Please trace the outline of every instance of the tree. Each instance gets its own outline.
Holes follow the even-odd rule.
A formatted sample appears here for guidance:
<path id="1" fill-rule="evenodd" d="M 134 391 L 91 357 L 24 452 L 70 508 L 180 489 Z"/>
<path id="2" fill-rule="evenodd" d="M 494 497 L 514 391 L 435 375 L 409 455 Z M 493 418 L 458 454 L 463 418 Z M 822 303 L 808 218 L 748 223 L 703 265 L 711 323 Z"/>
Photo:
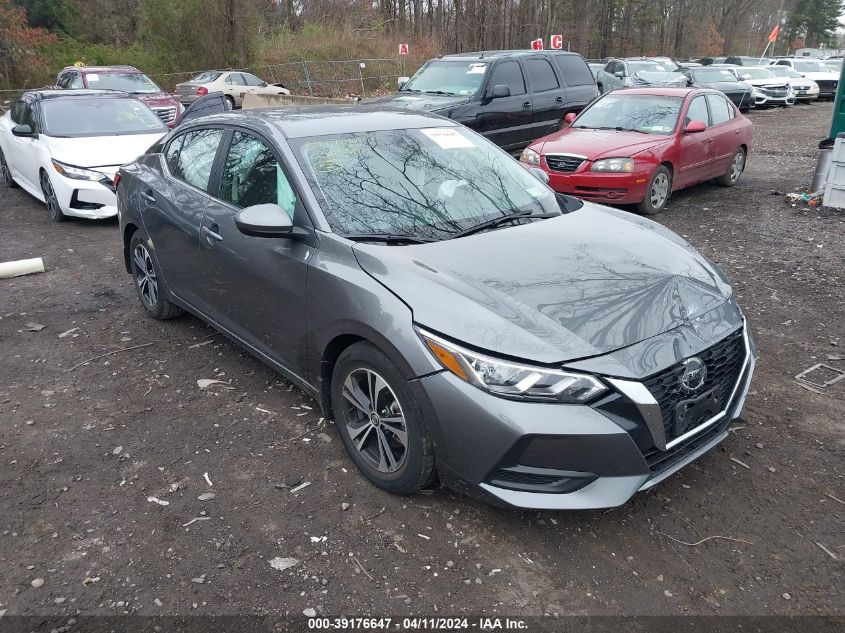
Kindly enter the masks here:
<path id="1" fill-rule="evenodd" d="M 838 20 L 843 10 L 843 0 L 798 0 L 793 11 L 790 13 L 787 24 L 787 29 L 791 38 L 802 37 L 808 47 L 828 46 L 835 45 L 836 41 L 835 31 L 839 25 Z"/>
<path id="2" fill-rule="evenodd" d="M 0 0 L 0 86 L 22 87 L 33 81 L 45 70 L 46 62 L 41 50 L 46 45 L 53 44 L 58 40 L 57 36 L 41 28 L 28 27 L 26 12 L 23 8 L 13 5 L 11 0 Z"/>

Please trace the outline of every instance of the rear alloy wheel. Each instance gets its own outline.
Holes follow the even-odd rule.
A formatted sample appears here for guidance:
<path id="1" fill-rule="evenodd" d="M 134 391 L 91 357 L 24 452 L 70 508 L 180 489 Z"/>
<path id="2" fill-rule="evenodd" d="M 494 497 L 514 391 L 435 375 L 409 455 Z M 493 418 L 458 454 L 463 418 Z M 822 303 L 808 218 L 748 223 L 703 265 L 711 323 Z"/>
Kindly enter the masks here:
<path id="1" fill-rule="evenodd" d="M 746 156 L 745 152 L 741 147 L 734 155 L 725 174 L 718 179 L 717 183 L 722 186 L 731 187 L 736 185 L 745 168 Z"/>
<path id="2" fill-rule="evenodd" d="M 6 186 L 10 188 L 15 188 L 19 186 L 14 180 L 11 173 L 10 169 L 5 159 L 5 156 L 0 148 L 0 177 L 2 177 L 3 181 Z"/>
<path id="3" fill-rule="evenodd" d="M 225 95 L 225 99 L 228 105 L 228 110 L 234 110 L 235 108 L 235 98 L 230 95 Z"/>
<path id="4" fill-rule="evenodd" d="M 42 171 L 40 178 L 41 187 L 47 209 L 49 219 L 55 222 L 62 222 L 66 220 L 66 217 L 62 211 L 49 177 L 46 171 Z"/>
<path id="5" fill-rule="evenodd" d="M 380 350 L 367 343 L 357 343 L 344 351 L 338 359 L 333 373 L 331 392 L 332 409 L 339 434 L 350 456 L 364 475 L 378 487 L 396 494 L 411 494 L 432 483 L 435 478 L 433 444 L 420 406 L 396 365 Z"/>
<path id="6" fill-rule="evenodd" d="M 653 215 L 662 211 L 665 207 L 671 194 L 671 174 L 666 166 L 660 165 L 654 172 L 647 186 L 644 200 L 637 205 L 640 212 L 646 215 Z"/>
<path id="7" fill-rule="evenodd" d="M 162 320 L 173 318 L 182 314 L 183 310 L 170 301 L 166 289 L 161 282 L 158 267 L 139 230 L 133 235 L 130 243 L 131 263 L 133 278 L 137 293 L 142 304 L 147 313 L 154 318 Z"/>

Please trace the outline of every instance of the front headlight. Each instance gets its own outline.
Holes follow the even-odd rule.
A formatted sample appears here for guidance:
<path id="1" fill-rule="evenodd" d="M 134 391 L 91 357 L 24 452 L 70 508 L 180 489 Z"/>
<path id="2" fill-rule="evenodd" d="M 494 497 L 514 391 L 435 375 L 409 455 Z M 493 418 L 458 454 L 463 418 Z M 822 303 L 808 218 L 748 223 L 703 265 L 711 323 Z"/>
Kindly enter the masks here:
<path id="1" fill-rule="evenodd" d="M 523 151 L 520 157 L 520 161 L 528 164 L 538 166 L 540 163 L 540 155 L 535 151 L 527 148 L 523 150 Z"/>
<path id="2" fill-rule="evenodd" d="M 591 167 L 591 171 L 620 173 L 630 173 L 634 171 L 634 160 L 631 158 L 610 158 L 595 161 Z"/>
<path id="3" fill-rule="evenodd" d="M 51 158 L 55 170 L 60 174 L 68 178 L 81 180 L 98 181 L 104 178 L 104 174 L 95 171 L 69 165 Z"/>
<path id="4" fill-rule="evenodd" d="M 418 330 L 420 337 L 442 366 L 460 379 L 492 394 L 508 398 L 565 403 L 583 403 L 606 391 L 606 387 L 596 378 L 589 375 L 507 362 L 467 350 L 431 334 Z"/>

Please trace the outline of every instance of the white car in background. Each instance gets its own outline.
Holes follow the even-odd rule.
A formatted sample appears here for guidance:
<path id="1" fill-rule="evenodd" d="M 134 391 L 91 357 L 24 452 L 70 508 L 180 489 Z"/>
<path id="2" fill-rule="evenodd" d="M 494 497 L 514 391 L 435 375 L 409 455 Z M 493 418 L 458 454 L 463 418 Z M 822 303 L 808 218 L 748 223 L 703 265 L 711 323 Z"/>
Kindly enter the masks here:
<path id="1" fill-rule="evenodd" d="M 795 94 L 789 82 L 783 77 L 778 77 L 767 67 L 736 66 L 728 68 L 739 80 L 752 86 L 754 90 L 754 104 L 756 108 L 777 106 L 786 107 L 795 103 Z"/>
<path id="2" fill-rule="evenodd" d="M 816 100 L 819 96 L 819 87 L 817 83 L 811 79 L 804 77 L 799 73 L 788 66 L 780 65 L 770 65 L 765 68 L 779 78 L 785 79 L 790 85 L 794 92 L 796 101 L 801 101 L 810 102 Z"/>
<path id="3" fill-rule="evenodd" d="M 262 95 L 289 95 L 290 91 L 280 84 L 269 84 L 253 74 L 239 71 L 206 71 L 201 73 L 187 82 L 177 84 L 175 95 L 183 105 L 189 105 L 195 100 L 209 93 L 218 91 L 224 93 L 231 108 L 242 106 L 244 96 L 248 93 Z"/>
<path id="4" fill-rule="evenodd" d="M 798 58 L 782 58 L 773 62 L 772 65 L 787 66 L 798 72 L 801 76 L 815 81 L 818 85 L 820 90 L 819 98 L 835 98 L 840 74 L 833 71 L 820 60 L 816 59 Z"/>
<path id="5" fill-rule="evenodd" d="M 39 90 L 24 93 L 0 119 L 0 174 L 7 187 L 19 186 L 46 204 L 49 219 L 59 222 L 70 216 L 94 219 L 110 218 L 117 215 L 114 178 L 119 166 L 134 160 L 168 132 L 168 128 L 148 106 L 125 93 L 95 90 Z"/>

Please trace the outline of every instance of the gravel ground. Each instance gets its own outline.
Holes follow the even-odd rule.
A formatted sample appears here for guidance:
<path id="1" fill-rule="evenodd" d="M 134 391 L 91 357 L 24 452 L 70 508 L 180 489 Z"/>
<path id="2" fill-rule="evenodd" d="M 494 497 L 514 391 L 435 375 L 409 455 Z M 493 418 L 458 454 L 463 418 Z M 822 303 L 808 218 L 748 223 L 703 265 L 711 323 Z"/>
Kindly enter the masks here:
<path id="1" fill-rule="evenodd" d="M 0 261 L 41 255 L 49 272 L 0 283 L 0 615 L 299 614 L 309 608 L 320 614 L 664 614 L 843 614 L 845 541 L 845 381 L 815 394 L 793 381 L 796 373 L 820 361 L 845 370 L 844 212 L 790 205 L 782 194 L 810 183 L 817 141 L 826 134 L 832 110 L 829 103 L 752 114 L 756 145 L 741 183 L 732 190 L 705 184 L 677 194 L 659 219 L 724 267 L 733 281 L 761 352 L 746 417 L 719 449 L 622 507 L 604 512 L 504 512 L 443 489 L 403 499 L 371 487 L 354 469 L 332 427 L 321 421 L 315 402 L 193 317 L 162 323 L 144 317 L 123 267 L 116 223 L 77 221 L 51 225 L 42 206 L 20 190 L 0 189 Z M 203 377 L 231 381 L 232 389 L 197 387 Z M 86 359 L 133 345 L 141 347 L 76 366 Z"/>

